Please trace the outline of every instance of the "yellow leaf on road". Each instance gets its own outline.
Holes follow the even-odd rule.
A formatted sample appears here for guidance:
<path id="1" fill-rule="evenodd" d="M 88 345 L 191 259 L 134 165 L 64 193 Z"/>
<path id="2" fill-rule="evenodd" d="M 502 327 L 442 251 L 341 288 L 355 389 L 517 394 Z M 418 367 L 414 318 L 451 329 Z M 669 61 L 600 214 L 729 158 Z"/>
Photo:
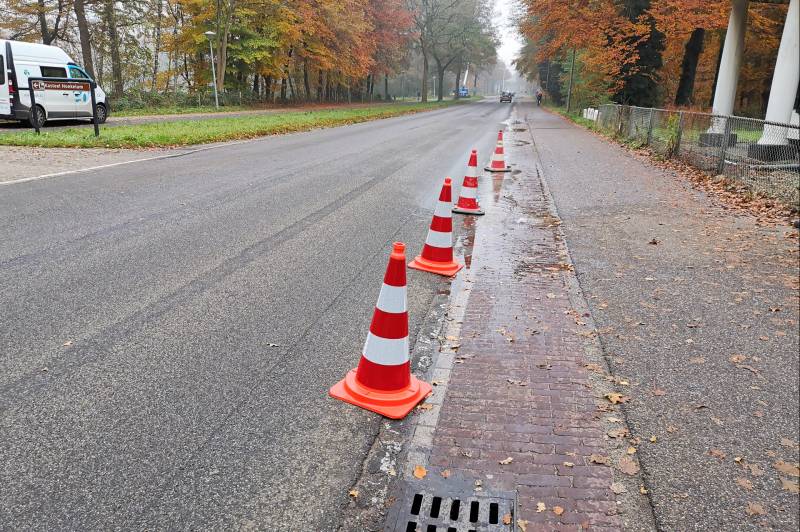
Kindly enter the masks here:
<path id="1" fill-rule="evenodd" d="M 414 477 L 421 479 L 425 477 L 427 473 L 427 471 L 424 467 L 420 465 L 416 465 L 413 472 Z"/>
<path id="2" fill-rule="evenodd" d="M 554 506 L 552 509 L 554 514 L 555 513 L 558 516 L 562 515 L 564 513 L 564 509 L 562 507 L 558 506 Z"/>
<path id="3" fill-rule="evenodd" d="M 546 505 L 542 502 L 538 502 L 537 505 L 537 510 L 536 508 L 537 513 L 541 513 L 545 511 L 546 509 Z"/>
<path id="4" fill-rule="evenodd" d="M 506 465 L 510 464 L 513 460 L 513 458 L 511 457 L 507 457 L 506 459 L 499 461 L 499 464 L 504 465 Z"/>

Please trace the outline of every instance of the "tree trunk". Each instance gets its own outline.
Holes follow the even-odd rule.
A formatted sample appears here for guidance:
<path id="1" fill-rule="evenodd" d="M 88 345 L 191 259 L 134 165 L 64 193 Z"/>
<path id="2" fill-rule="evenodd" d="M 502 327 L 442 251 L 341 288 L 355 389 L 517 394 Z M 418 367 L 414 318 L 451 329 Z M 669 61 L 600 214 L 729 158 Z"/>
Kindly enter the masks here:
<path id="1" fill-rule="evenodd" d="M 260 98 L 260 93 L 259 74 L 255 73 L 253 78 L 253 82 L 252 91 L 256 98 Z"/>
<path id="2" fill-rule="evenodd" d="M 461 81 L 462 64 L 459 60 L 458 67 L 456 73 L 455 93 L 454 98 L 455 99 L 459 99 L 460 95 Z"/>
<path id="3" fill-rule="evenodd" d="M 92 56 L 91 43 L 91 38 L 85 13 L 84 0 L 74 0 L 73 6 L 76 17 L 82 54 L 83 66 L 89 76 L 95 78 Z"/>
<path id="4" fill-rule="evenodd" d="M 220 93 L 224 92 L 224 85 L 226 72 L 227 56 L 227 51 L 231 24 L 236 5 L 236 0 L 226 0 L 225 9 L 224 17 L 221 12 L 222 6 L 222 0 L 217 0 L 217 62 L 216 67 L 217 85 L 217 89 Z"/>
<path id="5" fill-rule="evenodd" d="M 287 89 L 287 79 L 285 73 L 281 80 L 281 82 L 280 99 L 281 103 L 286 103 Z"/>
<path id="6" fill-rule="evenodd" d="M 705 32 L 704 28 L 695 28 L 685 46 L 685 50 L 681 67 L 681 73 L 675 99 L 675 105 L 690 105 L 692 101 L 693 88 L 699 57 L 702 51 Z"/>
<path id="7" fill-rule="evenodd" d="M 104 15 L 107 33 L 108 33 L 112 68 L 112 78 L 113 92 L 116 97 L 121 96 L 124 90 L 120 52 L 120 42 L 116 20 L 114 0 L 104 0 Z"/>
<path id="8" fill-rule="evenodd" d="M 318 71 L 317 94 L 316 98 L 318 102 L 322 102 L 324 98 L 324 89 L 323 76 L 323 72 L 320 68 Z"/>
<path id="9" fill-rule="evenodd" d="M 387 101 L 389 100 L 388 78 L 388 74 L 384 74 L 384 100 Z"/>
<path id="10" fill-rule="evenodd" d="M 713 108 L 713 102 L 716 90 L 720 68 L 721 67 L 722 57 L 724 49 L 724 43 L 726 35 L 726 31 L 721 29 L 720 36 L 720 46 L 716 64 L 714 81 L 713 82 L 710 96 L 710 100 L 708 105 Z"/>
<path id="11" fill-rule="evenodd" d="M 303 67 L 303 74 L 304 88 L 305 92 L 304 99 L 306 101 L 311 101 L 311 91 L 308 72 L 307 61 L 308 60 L 304 60 Z"/>
<path id="12" fill-rule="evenodd" d="M 156 0 L 156 7 L 157 11 L 156 16 L 156 22 L 154 30 L 154 51 L 153 64 L 152 77 L 151 92 L 155 92 L 157 89 L 157 79 L 159 68 L 159 59 L 161 43 L 162 14 L 163 6 L 163 0 Z"/>
<path id="13" fill-rule="evenodd" d="M 423 62 L 422 87 L 421 88 L 421 102 L 427 102 L 428 100 L 427 94 L 428 92 L 429 61 L 424 47 L 422 48 Z"/>
<path id="14" fill-rule="evenodd" d="M 445 68 L 441 66 L 441 64 L 437 59 L 437 76 L 438 80 L 437 95 L 437 101 L 443 101 L 444 90 L 444 86 Z"/>

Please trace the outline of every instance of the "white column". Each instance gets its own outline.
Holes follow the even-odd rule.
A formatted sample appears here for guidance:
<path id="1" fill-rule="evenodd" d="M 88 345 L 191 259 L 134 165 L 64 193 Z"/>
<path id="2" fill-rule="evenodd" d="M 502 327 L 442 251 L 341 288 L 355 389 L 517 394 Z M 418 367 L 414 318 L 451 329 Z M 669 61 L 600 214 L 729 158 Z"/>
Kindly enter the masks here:
<path id="1" fill-rule="evenodd" d="M 713 103 L 712 112 L 718 115 L 731 115 L 733 112 L 741 63 L 743 55 L 746 27 L 748 0 L 732 0 L 732 7 L 722 53 Z M 711 132 L 723 133 L 724 121 L 719 120 L 712 124 Z"/>
<path id="2" fill-rule="evenodd" d="M 800 0 L 790 0 L 773 76 L 765 119 L 766 121 L 782 123 L 791 123 L 793 108 L 800 80 Z M 763 135 L 757 144 L 782 145 L 787 144 L 788 128 L 777 126 L 765 125 Z"/>

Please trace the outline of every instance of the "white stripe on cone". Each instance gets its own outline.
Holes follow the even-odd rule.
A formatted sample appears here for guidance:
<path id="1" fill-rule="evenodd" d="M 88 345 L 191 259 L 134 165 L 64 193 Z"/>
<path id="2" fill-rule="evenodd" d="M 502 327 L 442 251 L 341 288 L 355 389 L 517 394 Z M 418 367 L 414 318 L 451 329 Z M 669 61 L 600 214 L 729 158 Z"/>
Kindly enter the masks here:
<path id="1" fill-rule="evenodd" d="M 387 339 L 376 336 L 369 332 L 363 350 L 363 356 L 368 360 L 376 364 L 390 366 L 403 364 L 408 361 L 409 343 L 408 337 L 400 339 Z"/>
<path id="2" fill-rule="evenodd" d="M 392 313 L 401 313 L 407 311 L 406 296 L 406 286 L 399 287 L 390 285 L 384 283 L 381 288 L 376 307 L 383 312 Z"/>
<path id="3" fill-rule="evenodd" d="M 502 161 L 503 159 L 503 154 L 493 153 L 492 157 L 492 161 Z"/>
<path id="4" fill-rule="evenodd" d="M 465 176 L 468 177 L 478 177 L 477 171 L 477 167 L 468 165 L 467 170 Z"/>
<path id="5" fill-rule="evenodd" d="M 426 244 L 434 247 L 441 248 L 447 248 L 452 247 L 452 236 L 451 232 L 441 232 L 430 229 L 428 233 L 426 240 Z"/>
<path id="6" fill-rule="evenodd" d="M 473 199 L 477 197 L 476 190 L 474 187 L 462 186 L 460 193 L 461 198 L 469 199 Z"/>
<path id="7" fill-rule="evenodd" d="M 442 218 L 452 218 L 451 211 L 451 204 L 448 202 L 438 201 L 433 215 Z"/>

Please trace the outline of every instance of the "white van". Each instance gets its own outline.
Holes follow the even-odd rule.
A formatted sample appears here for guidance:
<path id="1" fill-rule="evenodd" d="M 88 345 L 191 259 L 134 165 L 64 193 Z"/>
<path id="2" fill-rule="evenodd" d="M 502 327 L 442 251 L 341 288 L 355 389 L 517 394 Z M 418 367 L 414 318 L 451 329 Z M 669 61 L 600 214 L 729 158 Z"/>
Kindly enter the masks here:
<path id="1" fill-rule="evenodd" d="M 28 82 L 29 77 L 44 77 L 67 78 L 86 81 L 91 78 L 61 49 L 54 46 L 0 39 L 0 119 L 18 120 L 31 122 L 30 97 Z M 92 119 L 91 93 L 87 90 L 35 90 L 37 112 L 33 115 L 41 127 L 45 121 L 70 120 L 84 118 Z M 110 108 L 105 92 L 98 86 L 95 91 L 99 123 L 104 123 L 109 114 Z"/>

